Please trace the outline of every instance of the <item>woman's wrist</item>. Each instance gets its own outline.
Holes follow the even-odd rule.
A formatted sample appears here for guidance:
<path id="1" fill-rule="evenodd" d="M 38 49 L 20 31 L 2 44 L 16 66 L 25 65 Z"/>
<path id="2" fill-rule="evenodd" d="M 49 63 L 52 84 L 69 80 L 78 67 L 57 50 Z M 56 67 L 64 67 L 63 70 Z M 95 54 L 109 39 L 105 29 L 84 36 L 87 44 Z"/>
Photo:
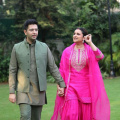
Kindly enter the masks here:
<path id="1" fill-rule="evenodd" d="M 97 51 L 97 47 L 91 42 L 89 44 L 93 51 Z"/>
<path id="2" fill-rule="evenodd" d="M 93 42 L 92 44 L 92 41 L 87 43 L 91 46 L 92 46 Z"/>

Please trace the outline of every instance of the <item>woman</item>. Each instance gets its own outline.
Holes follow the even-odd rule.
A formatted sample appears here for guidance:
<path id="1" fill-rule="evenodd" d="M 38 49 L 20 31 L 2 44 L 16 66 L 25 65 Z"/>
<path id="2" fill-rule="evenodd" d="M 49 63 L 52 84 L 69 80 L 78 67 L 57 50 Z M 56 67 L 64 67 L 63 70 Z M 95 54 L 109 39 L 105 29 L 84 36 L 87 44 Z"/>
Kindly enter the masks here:
<path id="1" fill-rule="evenodd" d="M 98 62 L 100 60 L 104 57 L 103 53 L 93 44 L 91 34 L 88 34 L 86 30 L 83 28 L 78 28 L 74 31 L 73 40 L 73 44 L 65 49 L 63 52 L 61 59 L 60 66 L 60 72 L 66 84 L 65 95 L 61 94 L 61 91 L 59 90 L 58 91 L 56 98 L 54 112 L 52 117 L 51 120 L 110 120 L 110 106 L 108 98 L 105 90 L 103 81 L 99 67 Z M 58 85 L 58 90 L 59 88 L 59 86 Z"/>

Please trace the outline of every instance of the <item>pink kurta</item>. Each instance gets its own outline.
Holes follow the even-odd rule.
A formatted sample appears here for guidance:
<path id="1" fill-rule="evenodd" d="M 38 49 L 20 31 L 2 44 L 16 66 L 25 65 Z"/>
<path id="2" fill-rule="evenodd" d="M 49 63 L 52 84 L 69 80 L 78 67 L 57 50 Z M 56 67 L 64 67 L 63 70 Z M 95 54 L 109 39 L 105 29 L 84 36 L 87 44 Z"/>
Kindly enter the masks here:
<path id="1" fill-rule="evenodd" d="M 87 56 L 85 50 L 86 49 L 79 50 L 81 49 L 76 50 L 75 48 L 74 50 L 71 59 L 71 64 L 70 62 L 71 68 L 71 73 L 69 85 L 66 95 L 66 98 L 65 103 L 63 107 L 62 113 L 61 120 L 91 120 L 91 102 L 91 98 L 89 84 L 89 78 L 88 73 L 89 75 L 89 70 L 87 60 Z"/>
<path id="2" fill-rule="evenodd" d="M 54 113 L 51 119 L 52 120 L 92 120 L 94 117 L 94 120 L 110 120 L 110 108 L 109 101 L 106 94 L 104 87 L 103 81 L 101 76 L 99 68 L 98 61 L 103 58 L 103 55 L 99 49 L 96 50 L 98 51 L 92 51 L 92 50 L 89 46 L 85 44 L 85 49 L 83 50 L 75 50 L 74 46 L 76 45 L 74 44 L 64 50 L 61 60 L 60 67 L 60 72 L 62 76 L 65 81 L 67 87 L 65 90 L 65 95 L 64 97 L 60 97 L 57 95 L 55 104 Z"/>
<path id="3" fill-rule="evenodd" d="M 68 91 L 66 97 L 66 99 L 68 99 L 67 97 L 74 99 L 77 99 L 83 103 L 91 103 L 91 98 L 89 84 L 89 69 L 87 61 L 89 60 L 87 60 L 87 56 L 84 48 L 83 50 L 77 49 L 79 50 L 74 49 L 71 59 L 71 73 L 69 86 Z"/>

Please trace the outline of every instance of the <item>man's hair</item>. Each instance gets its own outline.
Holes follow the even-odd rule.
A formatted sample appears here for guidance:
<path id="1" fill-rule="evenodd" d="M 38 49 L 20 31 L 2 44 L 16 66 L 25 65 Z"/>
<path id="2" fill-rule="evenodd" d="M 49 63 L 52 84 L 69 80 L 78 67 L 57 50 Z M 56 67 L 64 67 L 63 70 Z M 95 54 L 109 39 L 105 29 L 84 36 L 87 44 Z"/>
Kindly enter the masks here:
<path id="1" fill-rule="evenodd" d="M 34 24 L 38 25 L 38 22 L 34 19 L 29 19 L 25 21 L 24 26 L 24 30 L 27 30 L 28 26 L 32 24 Z"/>

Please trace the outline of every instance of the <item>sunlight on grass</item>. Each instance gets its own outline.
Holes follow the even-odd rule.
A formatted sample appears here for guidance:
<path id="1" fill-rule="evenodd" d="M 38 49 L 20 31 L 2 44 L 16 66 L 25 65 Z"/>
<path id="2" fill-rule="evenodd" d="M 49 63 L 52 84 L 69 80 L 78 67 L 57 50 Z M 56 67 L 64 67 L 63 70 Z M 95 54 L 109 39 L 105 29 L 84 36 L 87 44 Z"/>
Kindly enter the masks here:
<path id="1" fill-rule="evenodd" d="M 120 77 L 118 78 L 110 79 L 106 79 L 104 80 L 106 91 L 110 101 L 111 109 L 111 120 L 120 120 Z M 18 105 L 10 103 L 8 99 L 9 93 L 9 91 L 8 84 L 0 84 L 0 120 L 19 120 L 20 115 L 19 113 L 19 109 Z M 41 120 L 50 120 L 51 116 L 52 116 L 54 107 L 56 92 L 56 84 L 54 84 L 48 83 L 47 94 L 47 98 L 48 104 L 43 106 L 42 116 Z"/>

